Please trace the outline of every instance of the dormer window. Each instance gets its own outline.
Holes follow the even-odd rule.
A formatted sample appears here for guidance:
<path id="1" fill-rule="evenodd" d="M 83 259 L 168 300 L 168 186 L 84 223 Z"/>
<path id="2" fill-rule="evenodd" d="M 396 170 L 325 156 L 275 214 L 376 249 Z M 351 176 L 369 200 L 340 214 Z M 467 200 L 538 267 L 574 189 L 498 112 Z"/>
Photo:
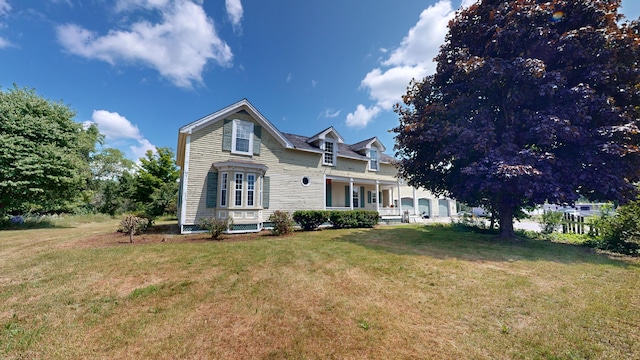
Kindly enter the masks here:
<path id="1" fill-rule="evenodd" d="M 369 170 L 376 171 L 380 170 L 379 169 L 379 155 L 377 150 L 375 149 L 370 149 L 369 152 Z"/>
<path id="2" fill-rule="evenodd" d="M 233 121 L 232 144 L 232 152 L 234 153 L 246 155 L 253 155 L 253 140 L 254 124 L 251 122 L 235 119 Z"/>
<path id="3" fill-rule="evenodd" d="M 326 165 L 334 165 L 335 154 L 334 143 L 329 141 L 325 141 L 324 144 L 324 151 L 323 164 Z"/>

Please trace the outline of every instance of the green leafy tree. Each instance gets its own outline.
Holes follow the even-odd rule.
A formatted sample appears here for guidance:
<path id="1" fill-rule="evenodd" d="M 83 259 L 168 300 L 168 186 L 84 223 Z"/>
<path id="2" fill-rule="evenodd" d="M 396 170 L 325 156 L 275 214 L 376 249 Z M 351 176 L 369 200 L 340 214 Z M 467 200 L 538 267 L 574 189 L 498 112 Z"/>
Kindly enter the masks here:
<path id="1" fill-rule="evenodd" d="M 123 152 L 118 149 L 112 148 L 104 148 L 93 154 L 90 159 L 90 166 L 93 178 L 97 180 L 116 180 L 124 174 L 132 172 L 135 164 L 132 160 L 126 158 Z"/>
<path id="2" fill-rule="evenodd" d="M 157 148 L 155 153 L 150 150 L 146 151 L 146 157 L 140 159 L 140 168 L 135 177 L 135 189 L 133 195 L 134 200 L 144 206 L 149 215 L 156 216 L 164 214 L 167 210 L 169 204 L 176 201 L 177 197 L 179 171 L 174 162 L 174 152 L 169 148 L 168 147 Z"/>
<path id="3" fill-rule="evenodd" d="M 81 124 L 73 121 L 75 113 L 69 106 L 42 98 L 29 88 L 19 88 L 15 84 L 12 89 L 0 92 L 0 212 L 57 211 L 68 210 L 86 187 L 91 176 L 88 160 L 99 137 L 98 129 L 94 126 L 84 129 Z"/>
<path id="4" fill-rule="evenodd" d="M 401 122 L 395 129 L 400 173 L 412 185 L 424 187 L 438 194 L 446 194 L 469 204 L 486 204 L 498 214 L 501 238 L 514 237 L 513 218 L 523 207 L 544 203 L 572 204 L 582 195 L 592 200 L 611 200 L 623 202 L 636 198 L 637 190 L 633 184 L 640 179 L 640 130 L 638 126 L 640 97 L 640 41 L 638 21 L 620 24 L 617 12 L 619 0 L 520 0 L 516 1 L 482 0 L 457 14 L 449 25 L 449 32 L 437 58 L 437 72 L 421 81 L 412 82 L 403 100 L 404 104 L 395 106 Z"/>
<path id="5" fill-rule="evenodd" d="M 113 148 L 103 148 L 98 152 L 93 154 L 90 160 L 90 166 L 93 178 L 90 183 L 90 190 L 92 194 L 91 204 L 96 211 L 107 214 L 114 215 L 118 213 L 136 210 L 125 205 L 130 201 L 128 198 L 131 194 L 127 187 L 127 180 L 129 179 L 135 165 L 133 161 L 126 158 L 120 150 Z"/>

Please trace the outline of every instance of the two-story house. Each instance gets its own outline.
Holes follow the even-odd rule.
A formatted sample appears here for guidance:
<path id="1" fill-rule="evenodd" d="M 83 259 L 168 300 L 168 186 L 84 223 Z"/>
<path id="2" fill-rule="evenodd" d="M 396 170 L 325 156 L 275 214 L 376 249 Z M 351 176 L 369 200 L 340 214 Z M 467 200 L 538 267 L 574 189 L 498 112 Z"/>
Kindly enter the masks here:
<path id="1" fill-rule="evenodd" d="M 375 137 L 349 145 L 332 126 L 308 137 L 281 132 L 245 99 L 179 128 L 177 155 L 177 163 L 180 168 L 180 188 L 178 206 L 178 216 L 181 233 L 200 231 L 197 225 L 200 218 L 215 216 L 222 219 L 232 217 L 234 221 L 232 232 L 258 231 L 270 225 L 268 220 L 273 211 L 363 209 L 379 211 L 382 221 L 395 222 L 407 215 L 449 216 L 455 209 L 455 202 L 445 198 L 436 198 L 429 192 L 407 186 L 398 177 L 393 158 L 385 154 L 386 147 Z"/>

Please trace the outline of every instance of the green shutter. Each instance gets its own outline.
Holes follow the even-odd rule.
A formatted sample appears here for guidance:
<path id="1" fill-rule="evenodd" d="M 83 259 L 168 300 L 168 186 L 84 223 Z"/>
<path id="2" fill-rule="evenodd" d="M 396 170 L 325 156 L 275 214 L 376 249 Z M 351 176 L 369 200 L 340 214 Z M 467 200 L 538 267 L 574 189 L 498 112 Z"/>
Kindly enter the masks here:
<path id="1" fill-rule="evenodd" d="M 253 150 L 253 154 L 256 155 L 260 155 L 261 139 L 261 132 L 262 128 L 260 125 L 254 124 L 254 129 Z"/>
<path id="2" fill-rule="evenodd" d="M 367 191 L 367 193 L 368 203 L 371 204 L 372 202 L 372 193 L 371 191 Z"/>
<path id="3" fill-rule="evenodd" d="M 207 177 L 206 196 L 206 208 L 215 208 L 217 203 L 217 195 L 218 173 L 216 172 L 209 172 Z"/>
<path id="4" fill-rule="evenodd" d="M 264 176 L 263 181 L 263 208 L 267 209 L 268 207 L 269 209 L 270 186 L 270 177 L 268 176 Z"/>
<path id="5" fill-rule="evenodd" d="M 345 207 L 350 207 L 350 197 L 351 199 L 350 192 L 350 187 L 351 186 L 347 185 L 345 187 Z"/>
<path id="6" fill-rule="evenodd" d="M 232 145 L 232 140 L 233 124 L 232 120 L 224 120 L 223 129 L 222 150 L 225 151 L 231 151 Z"/>
<path id="7" fill-rule="evenodd" d="M 331 184 L 330 182 L 326 182 L 326 206 L 328 207 L 332 207 L 332 191 Z"/>
<path id="8" fill-rule="evenodd" d="M 361 186 L 360 189 L 360 207 L 363 208 L 365 207 L 364 192 L 364 186 Z"/>

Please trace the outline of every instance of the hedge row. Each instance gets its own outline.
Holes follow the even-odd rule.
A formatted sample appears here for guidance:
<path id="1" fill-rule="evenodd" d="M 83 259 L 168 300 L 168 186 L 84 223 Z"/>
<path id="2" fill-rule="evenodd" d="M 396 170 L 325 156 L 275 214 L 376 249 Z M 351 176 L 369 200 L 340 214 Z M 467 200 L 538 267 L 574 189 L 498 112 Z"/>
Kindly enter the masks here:
<path id="1" fill-rule="evenodd" d="M 293 220 L 301 226 L 306 231 L 314 230 L 324 223 L 330 222 L 333 228 L 370 228 L 375 226 L 378 222 L 380 218 L 378 211 L 368 210 L 352 210 L 342 211 L 336 210 L 332 211 L 314 210 L 300 210 L 293 213 Z"/>

